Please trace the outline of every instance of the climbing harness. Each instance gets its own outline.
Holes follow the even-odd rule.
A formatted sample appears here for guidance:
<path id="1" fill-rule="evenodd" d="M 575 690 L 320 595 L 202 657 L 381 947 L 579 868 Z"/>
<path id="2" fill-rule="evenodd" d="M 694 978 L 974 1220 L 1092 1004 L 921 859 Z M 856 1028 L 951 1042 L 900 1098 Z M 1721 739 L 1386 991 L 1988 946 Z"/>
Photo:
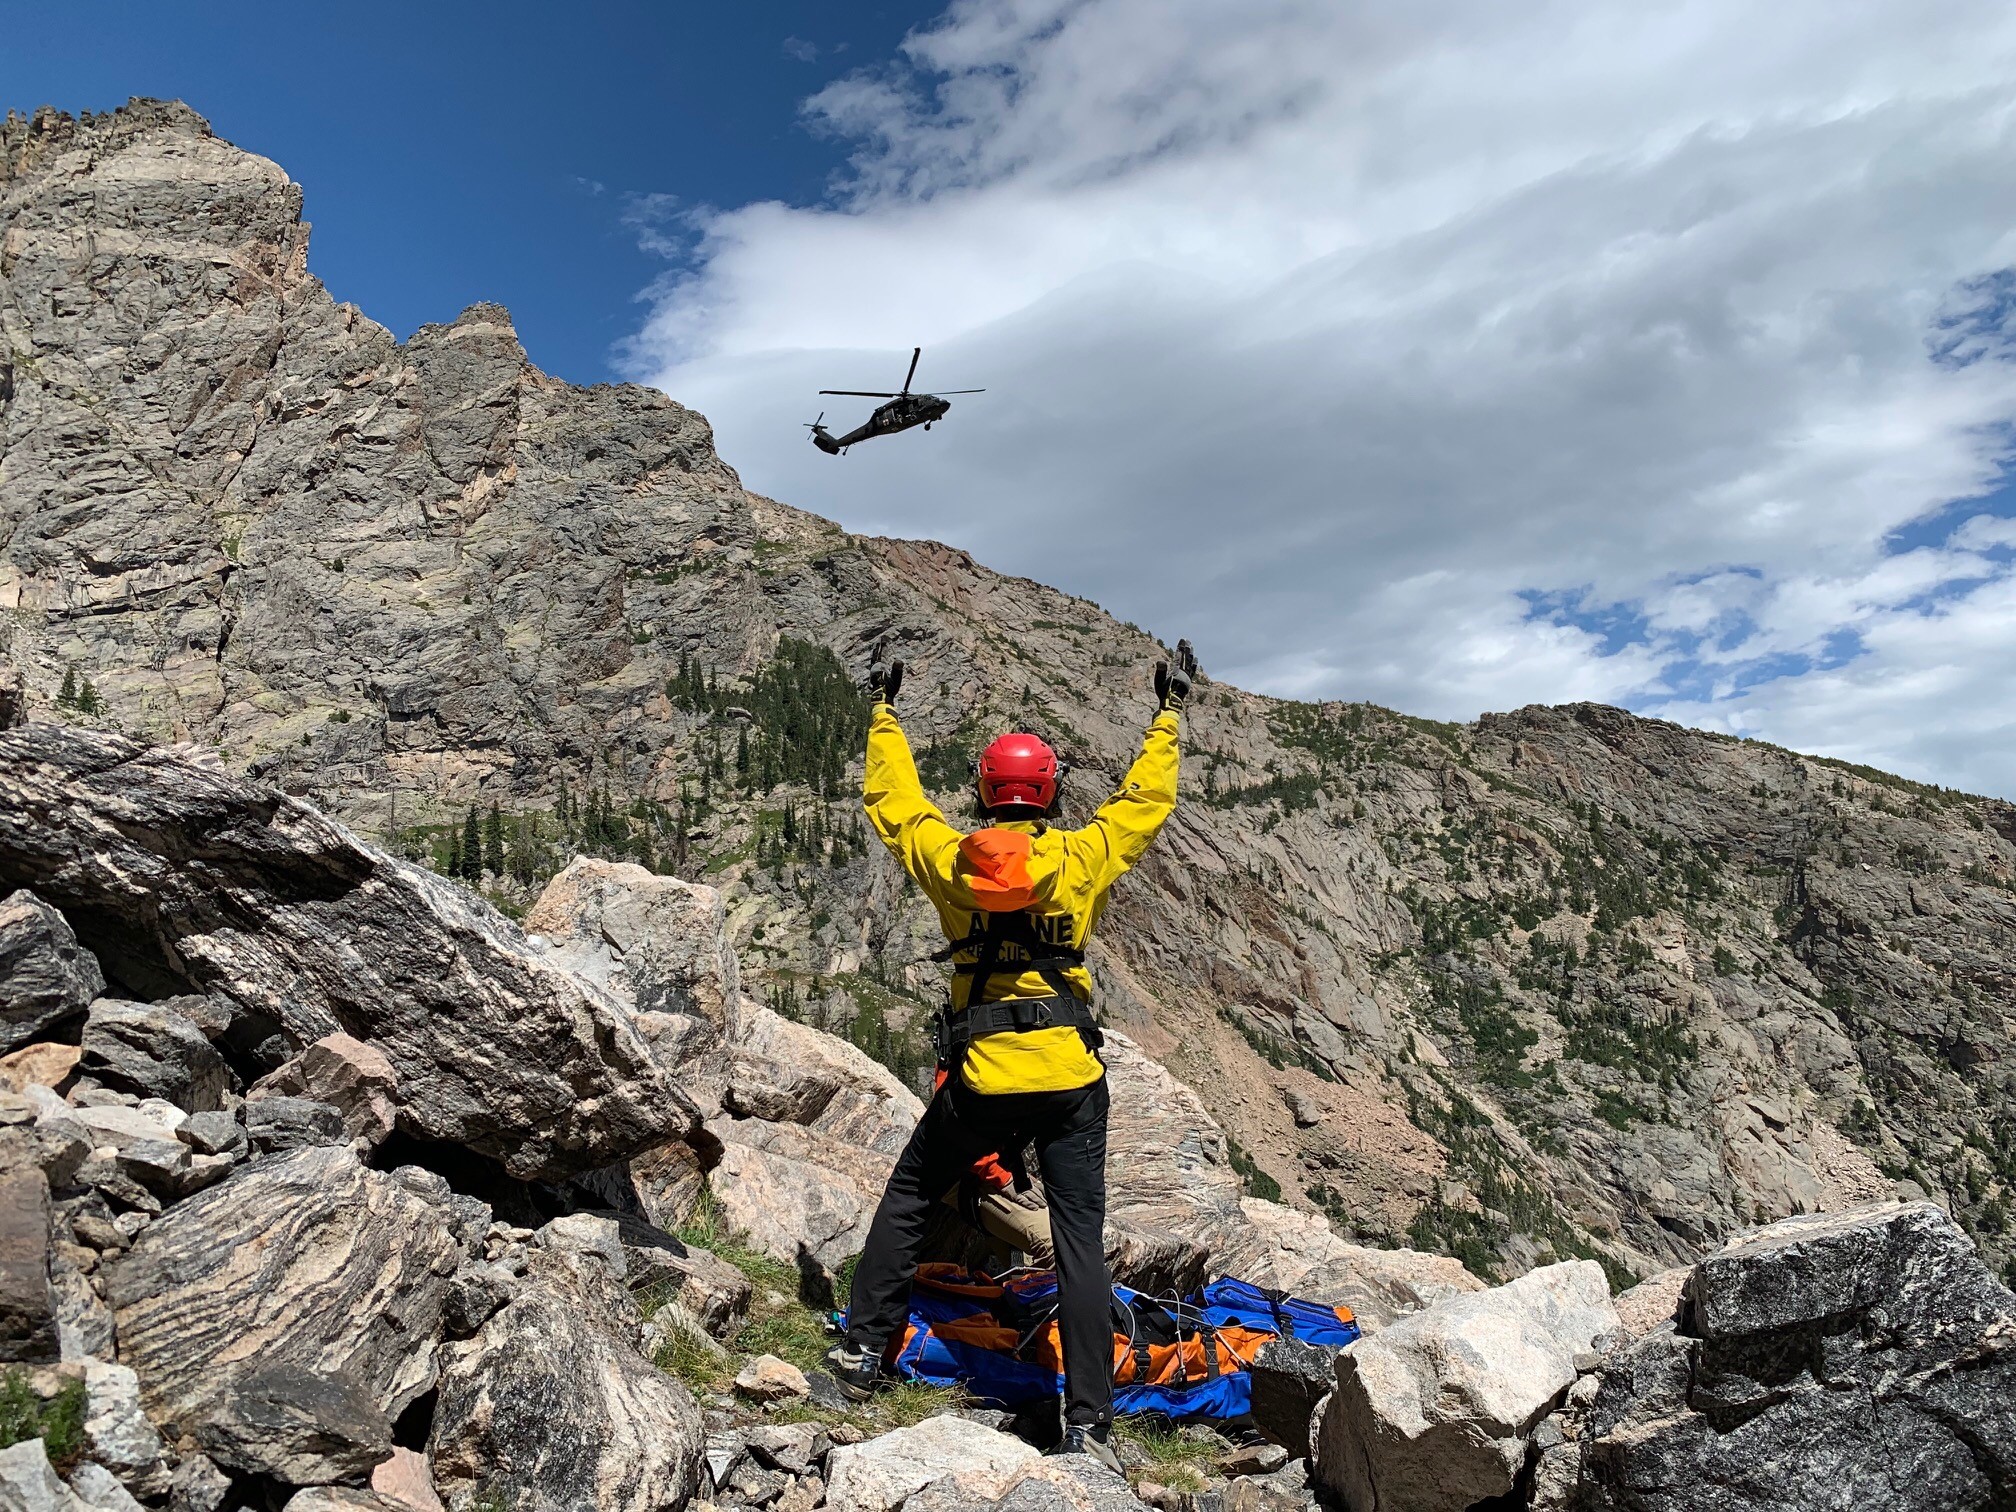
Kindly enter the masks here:
<path id="1" fill-rule="evenodd" d="M 961 1010 L 949 1003 L 934 1019 L 934 1039 L 940 1068 L 951 1074 L 959 1068 L 972 1041 L 985 1035 L 1060 1027 L 1076 1029 L 1090 1051 L 1096 1052 L 1104 1041 L 1091 1008 L 1077 994 L 1064 972 L 1084 965 L 1084 950 L 1041 940 L 1033 913 L 1025 909 L 1000 912 L 975 911 L 970 932 L 931 955 L 931 961 L 952 962 L 955 975 L 968 978 L 967 1007 Z M 986 990 L 995 976 L 1038 974 L 1052 990 L 1049 997 L 984 1001 Z M 970 962 L 953 959 L 962 951 L 974 954 Z"/>

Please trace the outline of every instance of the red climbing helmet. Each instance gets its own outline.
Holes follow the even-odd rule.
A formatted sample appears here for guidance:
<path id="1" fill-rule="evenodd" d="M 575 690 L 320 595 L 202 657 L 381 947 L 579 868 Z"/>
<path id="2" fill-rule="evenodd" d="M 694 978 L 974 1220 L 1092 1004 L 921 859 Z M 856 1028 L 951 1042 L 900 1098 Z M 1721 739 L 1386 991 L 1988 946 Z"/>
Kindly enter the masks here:
<path id="1" fill-rule="evenodd" d="M 998 737 L 983 750 L 978 766 L 978 792 L 982 807 L 1023 806 L 1045 813 L 1055 801 L 1061 770 L 1054 750 L 1038 736 L 1026 733 L 1008 733 Z"/>

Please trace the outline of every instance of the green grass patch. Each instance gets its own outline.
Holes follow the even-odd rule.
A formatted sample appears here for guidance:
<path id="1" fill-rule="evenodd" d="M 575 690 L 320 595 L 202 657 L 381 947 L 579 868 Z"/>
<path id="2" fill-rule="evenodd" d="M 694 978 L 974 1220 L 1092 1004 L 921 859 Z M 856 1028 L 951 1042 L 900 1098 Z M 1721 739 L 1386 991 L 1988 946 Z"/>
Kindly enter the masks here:
<path id="1" fill-rule="evenodd" d="M 1225 1445 L 1214 1437 L 1193 1436 L 1162 1419 L 1124 1416 L 1114 1419 L 1111 1434 L 1116 1441 L 1133 1447 L 1146 1457 L 1148 1463 L 1130 1479 L 1151 1479 L 1179 1491 L 1202 1491 L 1214 1465 Z"/>
<path id="2" fill-rule="evenodd" d="M 82 1456 L 85 1448 L 83 1428 L 86 1409 L 85 1385 L 79 1380 L 68 1383 L 46 1401 L 33 1390 L 26 1371 L 10 1370 L 0 1375 L 0 1449 L 38 1437 L 43 1440 L 47 1457 L 60 1473 L 66 1473 Z"/>
<path id="3" fill-rule="evenodd" d="M 1229 1135 L 1226 1136 L 1229 1162 L 1240 1177 L 1247 1195 L 1265 1200 L 1278 1202 L 1283 1194 L 1278 1182 L 1255 1162 L 1239 1143 Z"/>
<path id="4" fill-rule="evenodd" d="M 793 1266 L 755 1250 L 728 1228 L 710 1193 L 703 1189 L 700 1202 L 676 1235 L 684 1244 L 707 1250 L 736 1267 L 752 1284 L 754 1294 L 748 1319 L 726 1344 L 727 1361 L 683 1330 L 674 1329 L 653 1363 L 697 1392 L 724 1391 L 747 1358 L 768 1353 L 809 1372 L 825 1369 L 824 1355 L 834 1340 L 823 1311 L 803 1298 L 800 1275 Z M 870 1401 L 837 1413 L 801 1400 L 766 1415 L 773 1422 L 815 1421 L 827 1424 L 850 1423 L 871 1434 L 908 1426 L 967 1404 L 962 1391 L 901 1381 L 875 1395 Z M 854 1260 L 849 1259 L 834 1278 L 837 1292 L 849 1290 Z M 650 1312 L 663 1302 L 648 1295 L 638 1300 Z"/>

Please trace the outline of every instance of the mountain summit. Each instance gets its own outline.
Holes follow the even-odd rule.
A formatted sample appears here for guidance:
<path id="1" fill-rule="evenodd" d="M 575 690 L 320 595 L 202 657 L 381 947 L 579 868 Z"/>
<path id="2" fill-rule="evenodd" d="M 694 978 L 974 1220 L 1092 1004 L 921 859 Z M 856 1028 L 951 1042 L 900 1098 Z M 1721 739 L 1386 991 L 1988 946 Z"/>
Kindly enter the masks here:
<path id="1" fill-rule="evenodd" d="M 533 367 L 500 307 L 481 304 L 402 343 L 311 275 L 299 186 L 180 105 L 138 100 L 108 115 L 8 117 L 0 148 L 0 703 L 149 740 L 196 742 L 387 843 L 522 903 L 576 850 L 635 860 L 721 887 L 747 988 L 787 1015 L 845 1031 L 901 1073 L 915 1068 L 917 1023 L 939 991 L 931 920 L 861 835 L 855 796 L 862 710 L 852 681 L 883 641 L 911 667 L 904 708 L 928 780 L 956 810 L 977 739 L 1010 725 L 1043 732 L 1070 760 L 1073 817 L 1104 795 L 1149 713 L 1154 639 L 1080 599 L 987 570 L 946 545 L 865 538 L 743 489 L 700 415 L 647 388 L 565 385 Z M 1945 1206 L 1999 1268 L 2010 1264 L 2010 1187 L 2016 1184 L 2016 807 L 1584 704 L 1440 725 L 1364 704 L 1281 702 L 1206 681 L 1191 701 L 1182 808 L 1092 951 L 1102 1011 L 1203 1099 L 1252 1192 L 1321 1214 L 1349 1238 L 1446 1250 L 1488 1276 L 1574 1256 L 1599 1259 L 1617 1280 L 1693 1260 L 1753 1222 L 1899 1195 Z"/>

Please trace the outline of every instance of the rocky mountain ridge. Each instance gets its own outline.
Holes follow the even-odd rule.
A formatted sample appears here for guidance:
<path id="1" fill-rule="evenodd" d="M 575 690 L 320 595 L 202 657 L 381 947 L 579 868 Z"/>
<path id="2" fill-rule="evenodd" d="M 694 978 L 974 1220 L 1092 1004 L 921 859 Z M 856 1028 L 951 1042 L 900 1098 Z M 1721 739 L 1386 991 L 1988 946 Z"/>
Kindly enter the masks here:
<path id="1" fill-rule="evenodd" d="M 1147 711 L 1152 638 L 1061 592 L 993 574 L 946 546 L 862 538 L 743 489 L 700 416 L 646 389 L 568 386 L 537 372 L 494 305 L 400 342 L 312 278 L 298 189 L 277 166 L 222 142 L 185 106 L 139 101 L 103 117 L 13 116 L 0 129 L 0 662 L 0 699 L 41 718 L 202 746 L 355 827 L 522 904 L 580 850 L 716 883 L 745 989 L 793 1019 L 845 1031 L 903 1072 L 918 1053 L 913 1024 L 937 994 L 933 924 L 855 820 L 855 677 L 884 640 L 911 664 L 903 711 L 933 787 L 956 809 L 974 739 L 1009 723 L 1045 732 L 1075 765 L 1066 818 L 1081 818 L 1123 770 Z M 1620 1281 L 1694 1259 L 1754 1222 L 1896 1195 L 1933 1197 L 2005 1266 L 2016 1165 L 2016 808 L 1592 706 L 1527 709 L 1448 727 L 1360 704 L 1286 704 L 1207 681 L 1187 718 L 1184 805 L 1144 866 L 1121 886 L 1092 956 L 1105 1015 L 1201 1100 L 1251 1198 L 1277 1197 L 1352 1238 L 1452 1252 L 1486 1275 L 1590 1255 Z M 115 990 L 151 992 L 143 963 L 110 960 Z"/>

